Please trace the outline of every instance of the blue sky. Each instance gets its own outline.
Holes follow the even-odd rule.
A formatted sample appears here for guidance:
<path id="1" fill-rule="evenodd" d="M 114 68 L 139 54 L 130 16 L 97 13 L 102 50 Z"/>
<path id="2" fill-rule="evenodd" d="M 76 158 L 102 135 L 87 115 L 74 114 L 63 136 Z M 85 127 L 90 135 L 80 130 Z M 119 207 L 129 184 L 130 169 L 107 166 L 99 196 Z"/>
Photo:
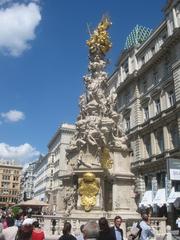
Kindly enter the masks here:
<path id="1" fill-rule="evenodd" d="M 60 124 L 65 123 L 74 123 L 79 112 L 78 105 L 79 97 L 83 91 L 83 75 L 87 74 L 88 56 L 88 49 L 85 43 L 88 38 L 87 22 L 92 29 L 97 25 L 104 13 L 110 16 L 112 23 L 110 34 L 113 46 L 108 55 L 110 60 L 109 73 L 112 72 L 116 63 L 121 50 L 124 46 L 126 38 L 136 24 L 142 25 L 153 29 L 156 28 L 163 19 L 162 9 L 167 0 L 146 1 L 142 0 L 131 1 L 109 0 L 39 0 L 0 0 L 0 81 L 1 85 L 0 104 L 0 159 L 14 159 L 23 162 L 27 162 L 37 158 L 39 153 L 47 154 L 47 145 Z"/>

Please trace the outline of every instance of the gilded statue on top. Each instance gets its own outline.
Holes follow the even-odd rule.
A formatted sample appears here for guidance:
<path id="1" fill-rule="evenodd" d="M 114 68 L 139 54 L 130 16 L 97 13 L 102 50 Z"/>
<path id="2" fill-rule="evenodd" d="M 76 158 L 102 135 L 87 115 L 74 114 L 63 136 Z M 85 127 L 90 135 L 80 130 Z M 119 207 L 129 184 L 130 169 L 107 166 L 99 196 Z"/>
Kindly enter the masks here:
<path id="1" fill-rule="evenodd" d="M 102 52 L 100 53 L 106 54 L 106 53 L 112 46 L 112 42 L 111 44 L 110 38 L 107 31 L 109 27 L 110 27 L 112 23 L 110 21 L 108 17 L 103 17 L 102 21 L 99 23 L 98 27 L 94 30 L 93 34 L 90 35 L 90 39 L 86 42 L 89 47 L 90 53 L 94 54 L 100 50 Z"/>

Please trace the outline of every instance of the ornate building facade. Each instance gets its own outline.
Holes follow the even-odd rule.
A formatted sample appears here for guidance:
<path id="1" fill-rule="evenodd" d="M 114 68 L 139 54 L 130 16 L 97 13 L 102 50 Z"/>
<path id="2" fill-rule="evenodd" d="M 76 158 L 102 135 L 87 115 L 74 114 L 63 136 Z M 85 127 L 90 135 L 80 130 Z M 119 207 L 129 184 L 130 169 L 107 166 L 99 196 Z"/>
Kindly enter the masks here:
<path id="1" fill-rule="evenodd" d="M 34 180 L 34 197 L 39 200 L 47 202 L 45 201 L 47 201 L 45 193 L 46 189 L 46 185 L 48 180 L 47 175 L 48 156 L 47 154 L 44 156 L 40 155 L 39 159 L 35 162 L 34 171 L 33 170 Z"/>
<path id="2" fill-rule="evenodd" d="M 46 197 L 48 201 L 48 202 L 51 206 L 51 211 L 56 212 L 57 212 L 63 209 L 64 201 L 63 203 L 62 192 L 63 187 L 61 177 L 67 174 L 68 173 L 67 166 L 66 154 L 66 150 L 73 135 L 75 130 L 75 126 L 73 125 L 63 123 L 58 129 L 50 141 L 48 145 L 48 149 L 47 160 L 48 158 L 47 167 L 47 175 L 46 192 Z"/>
<path id="3" fill-rule="evenodd" d="M 20 198 L 20 179 L 22 168 L 23 167 L 19 165 L 12 161 L 1 160 L 0 163 L 0 207 L 8 207 L 13 205 L 17 203 Z"/>
<path id="4" fill-rule="evenodd" d="M 132 151 L 132 158 L 131 169 L 136 177 L 136 185 L 135 189 L 136 195 L 136 200 L 140 208 L 152 207 L 154 215 L 161 216 L 168 215 L 168 212 L 172 212 L 173 202 L 167 202 L 174 185 L 180 184 L 178 181 L 174 182 L 169 179 L 167 168 L 167 159 L 171 158 L 180 159 L 180 0 L 168 1 L 164 9 L 164 20 L 147 38 L 143 43 L 137 40 L 124 50 L 120 57 L 115 71 L 109 79 L 109 84 L 108 93 L 116 91 L 118 95 L 117 99 L 117 108 L 122 120 L 122 126 L 129 139 Z"/>
<path id="5" fill-rule="evenodd" d="M 37 162 L 31 162 L 33 163 L 30 163 L 26 169 L 22 172 L 21 183 L 21 199 L 24 200 L 28 200 L 33 198 L 34 196 L 34 178 L 35 180 L 34 171 L 36 163 Z"/>

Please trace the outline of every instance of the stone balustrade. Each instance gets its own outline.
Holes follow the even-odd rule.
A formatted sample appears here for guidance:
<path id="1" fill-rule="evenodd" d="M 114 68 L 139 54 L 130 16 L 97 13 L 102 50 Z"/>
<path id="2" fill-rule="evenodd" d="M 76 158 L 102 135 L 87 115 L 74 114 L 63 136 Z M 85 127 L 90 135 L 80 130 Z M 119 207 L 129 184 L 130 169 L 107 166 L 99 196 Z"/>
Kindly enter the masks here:
<path id="1" fill-rule="evenodd" d="M 33 218 L 36 218 L 39 222 L 47 237 L 51 239 L 54 235 L 54 239 L 58 239 L 58 238 L 62 233 L 63 226 L 65 221 L 69 221 L 70 222 L 72 226 L 72 231 L 71 231 L 76 237 L 80 232 L 80 227 L 81 225 L 86 223 L 88 219 L 84 218 L 67 218 L 56 215 L 33 215 Z M 165 236 L 166 232 L 166 219 L 167 218 L 164 217 L 160 218 L 151 218 L 151 224 L 154 229 L 155 229 L 156 235 L 157 237 L 164 236 Z M 126 219 L 128 220 L 123 220 L 122 224 L 122 228 L 125 233 L 126 231 L 125 237 L 133 223 L 139 221 L 139 219 Z M 111 226 L 113 223 L 113 219 L 107 218 Z M 93 220 L 99 220 L 97 219 L 90 219 Z"/>

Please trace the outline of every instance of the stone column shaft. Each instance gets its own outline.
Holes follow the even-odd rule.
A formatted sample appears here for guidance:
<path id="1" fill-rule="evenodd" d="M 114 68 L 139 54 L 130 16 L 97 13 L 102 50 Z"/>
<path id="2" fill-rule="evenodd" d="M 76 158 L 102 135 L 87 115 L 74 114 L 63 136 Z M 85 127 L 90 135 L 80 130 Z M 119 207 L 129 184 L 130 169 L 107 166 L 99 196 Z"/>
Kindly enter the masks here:
<path id="1" fill-rule="evenodd" d="M 178 28 L 178 22 L 176 14 L 176 11 L 174 7 L 172 10 L 173 17 L 174 27 L 174 28 Z"/>
<path id="2" fill-rule="evenodd" d="M 155 155 L 156 153 L 156 149 L 157 149 L 156 145 L 156 141 L 154 132 L 151 132 L 150 134 L 151 148 L 152 155 Z"/>
<path id="3" fill-rule="evenodd" d="M 167 126 L 163 126 L 163 133 L 164 145 L 164 149 L 165 151 L 170 149 L 170 145 L 169 134 Z"/>

